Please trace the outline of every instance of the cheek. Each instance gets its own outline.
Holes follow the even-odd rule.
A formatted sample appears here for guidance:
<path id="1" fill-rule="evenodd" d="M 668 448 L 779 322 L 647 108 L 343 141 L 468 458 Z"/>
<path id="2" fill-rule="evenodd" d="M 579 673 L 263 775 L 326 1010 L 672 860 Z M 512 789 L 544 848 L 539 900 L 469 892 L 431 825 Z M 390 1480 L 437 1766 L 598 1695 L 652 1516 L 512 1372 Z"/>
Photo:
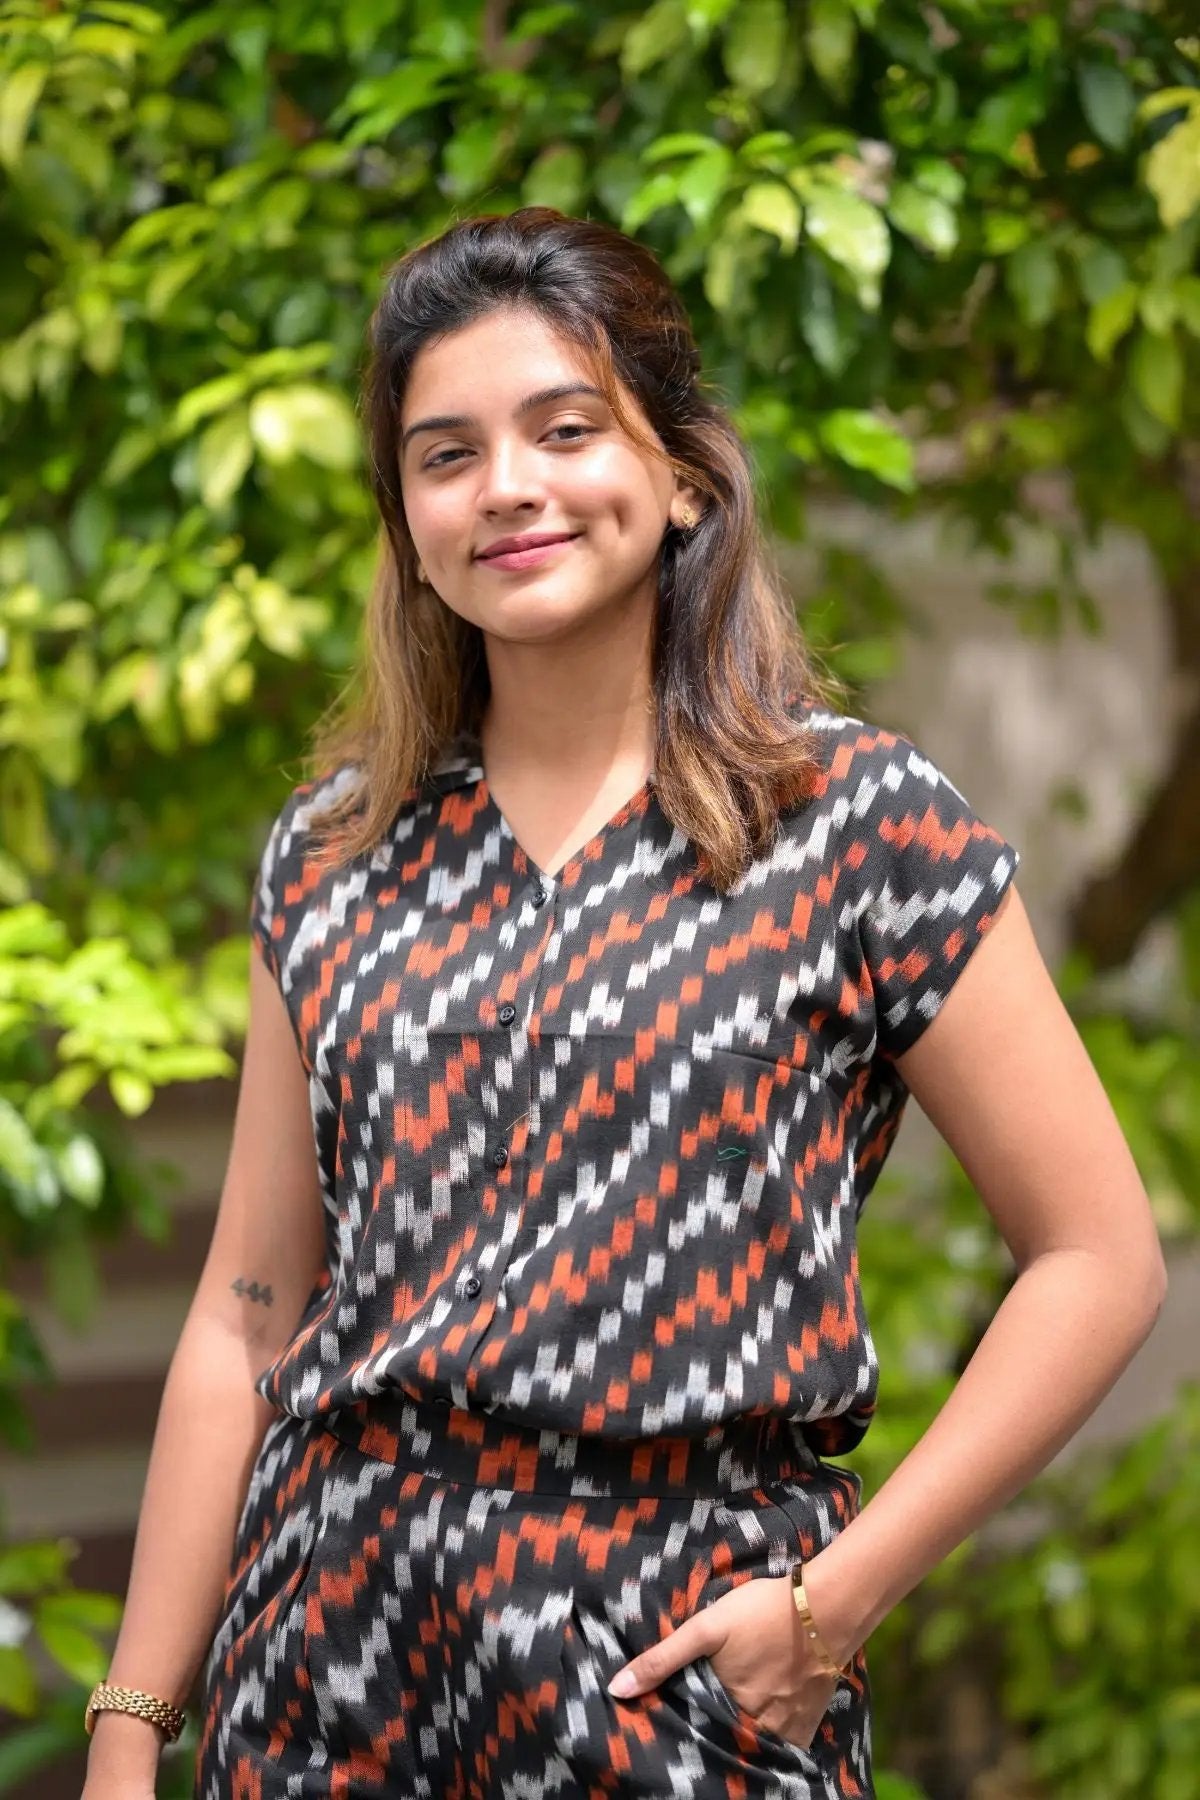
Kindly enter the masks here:
<path id="1" fill-rule="evenodd" d="M 559 487 L 560 494 L 569 505 L 574 516 L 584 523 L 593 523 L 601 533 L 606 526 L 631 548 L 645 539 L 655 540 L 661 533 L 660 505 L 645 468 L 619 446 L 606 446 L 583 468 L 571 472 Z"/>
<path id="2" fill-rule="evenodd" d="M 414 497 L 406 513 L 411 534 L 418 547 L 424 547 L 425 554 L 434 556 L 452 550 L 461 543 L 465 532 L 469 540 L 472 527 L 472 515 L 448 488 L 427 490 Z"/>

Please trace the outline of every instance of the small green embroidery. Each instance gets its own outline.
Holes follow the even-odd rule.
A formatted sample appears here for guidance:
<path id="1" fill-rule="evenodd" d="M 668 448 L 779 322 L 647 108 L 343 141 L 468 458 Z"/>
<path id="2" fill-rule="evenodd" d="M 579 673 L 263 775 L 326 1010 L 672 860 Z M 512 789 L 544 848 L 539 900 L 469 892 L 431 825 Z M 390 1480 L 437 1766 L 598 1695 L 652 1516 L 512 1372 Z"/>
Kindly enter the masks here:
<path id="1" fill-rule="evenodd" d="M 725 1146 L 717 1151 L 717 1160 L 723 1160 L 734 1157 L 742 1157 L 748 1154 L 747 1150 L 743 1147 L 735 1146 Z"/>

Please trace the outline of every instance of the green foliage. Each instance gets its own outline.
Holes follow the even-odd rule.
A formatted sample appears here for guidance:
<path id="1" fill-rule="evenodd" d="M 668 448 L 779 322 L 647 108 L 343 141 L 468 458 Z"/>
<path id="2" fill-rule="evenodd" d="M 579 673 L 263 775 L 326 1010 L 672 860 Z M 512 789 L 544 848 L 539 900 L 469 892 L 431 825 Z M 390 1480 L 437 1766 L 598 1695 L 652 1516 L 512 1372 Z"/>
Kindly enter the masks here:
<path id="1" fill-rule="evenodd" d="M 1057 582 L 994 591 L 1031 632 L 1056 631 L 1068 607 L 1094 617 L 1076 572 L 1079 546 L 1110 523 L 1138 531 L 1167 582 L 1195 586 L 1196 534 L 1180 472 L 1196 444 L 1200 316 L 1200 83 L 1196 40 L 1172 5 L 1010 8 L 963 0 L 932 10 L 913 0 L 666 0 L 616 13 L 569 0 L 519 9 L 462 0 L 167 4 L 10 0 L 0 8 L 0 212 L 8 254 L 0 295 L 0 896 L 11 911 L 0 933 L 0 1245 L 44 1255 L 66 1316 L 85 1316 L 98 1233 L 165 1229 L 152 1174 L 129 1166 L 118 1126 L 168 1082 L 225 1073 L 244 1018 L 245 911 L 251 865 L 306 733 L 353 655 L 375 542 L 354 401 L 365 325 L 386 262 L 459 216 L 537 201 L 616 222 L 651 243 L 684 293 L 712 374 L 754 447 L 770 524 L 803 537 L 807 492 L 846 492 L 889 512 L 955 516 L 999 554 L 1034 508 L 1037 472 L 1069 469 L 1077 516 L 1061 524 Z M 946 1390 L 1007 1275 L 959 1174 L 919 1209 L 875 1201 L 868 1269 L 886 1398 L 861 1459 L 871 1483 L 904 1451 Z M 1200 915 L 1183 910 L 1184 997 L 1133 1016 L 1071 974 L 1070 995 L 1167 1231 L 1194 1230 Z M 1037 1599 L 1006 1632 L 1008 1710 L 1037 1737 L 1047 1792 L 1114 1793 L 1105 1757 L 1115 1681 L 1086 1682 L 1056 1660 L 1063 1705 L 1037 1707 Z M 869 544 L 823 550 L 803 621 L 812 643 L 853 683 L 887 671 L 905 616 Z M 881 1632 L 883 1735 L 897 1745 L 910 1620 L 926 1607 L 923 1655 L 960 1629 L 987 1667 L 977 1625 L 1014 1570 L 982 1567 L 976 1616 L 957 1626 L 943 1580 Z M 26 1650 L 0 1648 L 0 1703 L 32 1722 L 0 1750 L 0 1788 L 78 1726 L 34 1689 Z M 51 1657 L 85 1681 L 97 1617 L 71 1612 L 57 1563 L 21 1598 Z M 0 1429 L 23 1442 L 18 1390 L 46 1365 L 19 1305 L 0 1288 Z M 1165 1769 L 1181 1769 L 1193 1703 L 1173 1679 L 1144 1701 Z M 1166 1446 L 1146 1454 L 1173 1495 L 1179 1466 Z M 1119 1770 L 1144 1764 L 1123 1726 Z"/>

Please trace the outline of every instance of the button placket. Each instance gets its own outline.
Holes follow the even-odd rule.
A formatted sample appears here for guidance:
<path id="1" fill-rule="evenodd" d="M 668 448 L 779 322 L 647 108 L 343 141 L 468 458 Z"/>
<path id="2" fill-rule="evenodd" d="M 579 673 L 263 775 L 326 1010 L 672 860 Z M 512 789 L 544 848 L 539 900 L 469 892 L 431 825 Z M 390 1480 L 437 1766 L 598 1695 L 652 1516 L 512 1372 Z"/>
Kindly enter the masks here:
<path id="1" fill-rule="evenodd" d="M 508 1132 L 520 1118 L 529 1118 L 534 1102 L 530 1044 L 527 1027 L 531 1009 L 542 980 L 546 947 L 554 937 L 553 922 L 545 918 L 543 908 L 556 902 L 556 884 L 536 877 L 524 895 L 529 907 L 519 916 L 519 926 L 536 929 L 542 941 L 534 969 L 518 972 L 529 950 L 514 958 L 507 972 L 517 985 L 515 1000 L 506 1000 L 495 1007 L 496 1024 L 507 1031 L 524 1019 L 527 1029 L 515 1031 L 511 1040 L 513 1061 L 513 1112 L 507 1123 L 492 1121 L 492 1129 Z M 484 1281 L 475 1271 L 461 1274 L 456 1291 L 463 1301 L 476 1300 L 486 1290 L 491 1294 L 497 1285 L 502 1285 L 512 1246 L 520 1232 L 515 1230 L 506 1250 L 501 1243 L 494 1246 L 499 1252 Z M 524 1176 L 518 1162 L 504 1190 L 504 1203 L 510 1219 L 514 1210 L 521 1215 L 525 1206 Z M 493 1308 L 489 1305 L 479 1327 L 463 1347 L 463 1380 L 470 1373 L 476 1352 L 489 1333 Z M 484 1158 L 489 1171 L 500 1171 L 510 1164 L 511 1154 L 509 1143 L 497 1140 L 484 1150 Z M 520 1085 L 526 1094 L 524 1110 L 518 1096 Z M 499 1225 L 499 1235 L 505 1239 L 509 1234 Z M 517 1084 L 518 1066 L 525 1080 Z"/>

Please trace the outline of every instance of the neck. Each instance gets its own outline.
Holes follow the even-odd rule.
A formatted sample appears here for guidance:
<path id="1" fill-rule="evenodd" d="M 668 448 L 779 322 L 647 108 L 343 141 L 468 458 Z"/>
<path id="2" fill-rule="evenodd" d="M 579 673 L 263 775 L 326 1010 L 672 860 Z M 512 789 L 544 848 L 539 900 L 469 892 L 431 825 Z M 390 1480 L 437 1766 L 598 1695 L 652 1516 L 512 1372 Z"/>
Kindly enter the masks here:
<path id="1" fill-rule="evenodd" d="M 616 624 L 606 617 L 602 633 L 579 634 L 564 642 L 529 644 L 485 638 L 491 692 L 479 732 L 484 764 L 492 775 L 539 776 L 568 784 L 618 771 L 638 781 L 652 770 L 656 725 L 650 675 L 650 618 L 647 612 Z"/>

